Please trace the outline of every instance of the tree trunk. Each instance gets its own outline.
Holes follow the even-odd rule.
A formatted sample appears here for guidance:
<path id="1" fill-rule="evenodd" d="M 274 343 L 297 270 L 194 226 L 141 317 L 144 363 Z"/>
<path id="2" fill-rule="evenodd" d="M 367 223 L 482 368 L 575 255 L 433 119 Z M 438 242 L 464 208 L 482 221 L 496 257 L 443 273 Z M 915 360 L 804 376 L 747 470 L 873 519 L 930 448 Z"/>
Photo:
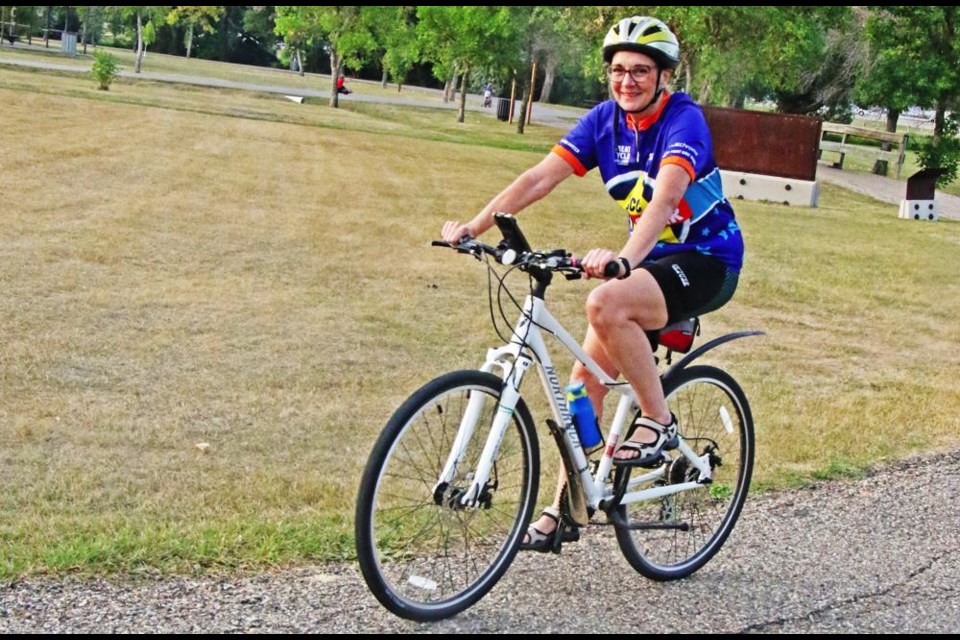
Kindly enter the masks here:
<path id="1" fill-rule="evenodd" d="M 938 99 L 936 106 L 934 136 L 934 142 L 937 143 L 941 140 L 945 132 L 945 114 L 946 108 L 944 102 Z"/>
<path id="2" fill-rule="evenodd" d="M 886 132 L 896 132 L 899 118 L 901 111 L 895 109 L 891 109 L 887 111 L 886 124 Z"/>
<path id="3" fill-rule="evenodd" d="M 331 48 L 330 56 L 332 85 L 331 86 L 331 96 L 329 106 L 335 108 L 339 108 L 339 94 L 337 88 L 337 83 L 341 74 L 339 55 Z"/>
<path id="4" fill-rule="evenodd" d="M 891 132 L 896 132 L 898 120 L 900 115 L 900 110 L 894 109 L 887 110 L 886 125 L 886 131 Z M 877 159 L 872 169 L 873 174 L 885 176 L 889 175 L 889 162 L 885 159 Z M 890 151 L 893 145 L 888 142 L 882 142 L 881 147 L 882 151 Z"/>
<path id="5" fill-rule="evenodd" d="M 701 86 L 696 98 L 696 102 L 703 104 L 708 102 L 710 95 L 712 91 L 712 82 L 709 80 L 705 80 Z"/>
<path id="6" fill-rule="evenodd" d="M 298 72 L 301 77 L 305 76 L 304 66 L 302 60 L 301 50 L 299 47 L 295 49 L 296 63 Z"/>
<path id="7" fill-rule="evenodd" d="M 83 23 L 82 37 L 83 53 L 85 55 L 87 54 L 88 32 L 88 25 L 90 17 L 90 7 L 86 5 L 85 10 L 85 15 Z"/>
<path id="8" fill-rule="evenodd" d="M 465 106 L 467 90 L 470 72 L 470 68 L 468 66 L 463 73 L 461 90 L 460 103 L 458 113 L 457 122 L 462 124 L 465 120 Z"/>
<path id="9" fill-rule="evenodd" d="M 550 95 L 552 91 L 552 87 L 555 77 L 557 65 L 557 59 L 552 55 L 546 60 L 545 73 L 545 78 L 542 87 L 540 101 L 542 103 L 546 103 L 550 101 Z"/>
<path id="10" fill-rule="evenodd" d="M 386 69 L 383 70 L 382 79 L 382 89 L 386 89 L 388 85 L 388 73 Z"/>
<path id="11" fill-rule="evenodd" d="M 44 40 L 45 48 L 49 48 L 49 41 L 50 33 L 52 25 L 52 6 L 47 6 L 46 25 Z"/>
<path id="12" fill-rule="evenodd" d="M 0 6 L 0 45 L 4 44 L 3 43 L 3 38 L 5 31 L 5 20 L 4 22 L 5 7 Z M 11 33 L 12 36 L 12 30 Z"/>
<path id="13" fill-rule="evenodd" d="M 186 38 L 186 57 L 188 60 L 191 56 L 193 39 L 194 35 L 194 22 L 188 23 Z"/>
<path id="14" fill-rule="evenodd" d="M 681 65 L 682 65 L 685 77 L 685 84 L 684 91 L 688 94 L 692 95 L 692 91 L 694 72 L 694 68 L 693 63 L 688 54 L 684 53 L 681 56 Z"/>
<path id="15" fill-rule="evenodd" d="M 398 81 L 397 88 L 398 93 L 400 93 L 402 88 L 402 83 L 399 83 Z"/>
<path id="16" fill-rule="evenodd" d="M 143 55 L 144 51 L 142 28 L 142 23 L 140 14 L 138 12 L 137 17 L 137 24 L 136 35 L 137 39 L 136 48 L 135 70 L 136 75 L 141 73 Z"/>

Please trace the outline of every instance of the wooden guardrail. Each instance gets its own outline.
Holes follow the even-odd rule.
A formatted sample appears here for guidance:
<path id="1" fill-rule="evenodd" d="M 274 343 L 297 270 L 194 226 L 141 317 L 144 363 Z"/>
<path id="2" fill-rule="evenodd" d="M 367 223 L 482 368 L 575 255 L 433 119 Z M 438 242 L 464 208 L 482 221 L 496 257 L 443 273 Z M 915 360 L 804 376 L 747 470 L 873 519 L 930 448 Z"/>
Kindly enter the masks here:
<path id="1" fill-rule="evenodd" d="M 839 162 L 832 163 L 834 167 L 842 168 L 846 153 L 853 151 L 858 151 L 875 157 L 879 160 L 895 161 L 897 168 L 895 177 L 899 178 L 904 161 L 908 139 L 908 134 L 902 133 L 893 133 L 838 123 L 822 122 L 821 139 L 819 145 L 819 151 L 821 158 L 824 151 L 835 152 L 839 154 Z M 888 143 L 893 147 L 887 152 L 881 147 L 874 147 L 852 142 L 850 138 L 877 140 L 883 143 Z M 840 142 L 825 140 L 824 136 L 829 133 L 842 136 Z"/>

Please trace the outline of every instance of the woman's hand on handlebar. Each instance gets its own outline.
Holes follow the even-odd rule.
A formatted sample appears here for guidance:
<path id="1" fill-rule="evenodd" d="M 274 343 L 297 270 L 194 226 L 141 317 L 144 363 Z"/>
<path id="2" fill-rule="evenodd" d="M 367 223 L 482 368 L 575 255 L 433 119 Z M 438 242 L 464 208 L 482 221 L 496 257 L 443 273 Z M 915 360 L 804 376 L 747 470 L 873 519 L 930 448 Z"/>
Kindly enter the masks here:
<path id="1" fill-rule="evenodd" d="M 465 238 L 472 238 L 474 237 L 470 228 L 467 224 L 464 224 L 457 221 L 447 221 L 442 225 L 441 236 L 442 240 L 453 245 L 459 244 Z"/>
<path id="2" fill-rule="evenodd" d="M 609 278 L 610 276 L 604 273 L 608 264 L 612 262 L 616 263 L 618 259 L 616 253 L 605 249 L 596 248 L 589 251 L 580 261 L 581 266 L 587 278 Z M 615 275 L 619 274 L 619 269 Z"/>

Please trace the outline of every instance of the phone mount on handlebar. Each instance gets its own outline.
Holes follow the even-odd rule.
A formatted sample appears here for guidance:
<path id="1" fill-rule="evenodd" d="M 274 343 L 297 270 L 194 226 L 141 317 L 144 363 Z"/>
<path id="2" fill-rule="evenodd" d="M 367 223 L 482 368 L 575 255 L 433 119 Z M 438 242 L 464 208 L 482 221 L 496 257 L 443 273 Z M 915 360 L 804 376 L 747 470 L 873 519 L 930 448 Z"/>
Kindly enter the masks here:
<path id="1" fill-rule="evenodd" d="M 517 220 L 512 214 L 499 212 L 494 214 L 494 221 L 503 236 L 503 240 L 500 244 L 500 248 L 505 249 L 511 249 L 519 254 L 528 253 L 532 253 L 532 249 L 524 236 L 520 230 Z"/>

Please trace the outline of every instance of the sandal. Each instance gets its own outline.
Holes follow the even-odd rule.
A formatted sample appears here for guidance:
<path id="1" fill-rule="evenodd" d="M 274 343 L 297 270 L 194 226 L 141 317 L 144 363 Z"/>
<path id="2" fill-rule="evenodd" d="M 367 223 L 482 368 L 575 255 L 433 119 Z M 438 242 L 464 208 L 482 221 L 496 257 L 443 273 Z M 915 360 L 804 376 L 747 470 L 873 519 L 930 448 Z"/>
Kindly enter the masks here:
<path id="1" fill-rule="evenodd" d="M 680 444 L 677 438 L 678 422 L 676 417 L 672 412 L 670 424 L 665 425 L 646 417 L 641 416 L 632 425 L 618 451 L 631 451 L 638 452 L 636 456 L 630 458 L 613 460 L 614 465 L 626 467 L 655 467 L 662 463 L 666 457 L 665 451 L 674 449 Z M 628 440 L 638 428 L 644 428 L 655 433 L 657 437 L 655 441 L 648 443 L 641 443 Z"/>
<path id="2" fill-rule="evenodd" d="M 545 516 L 555 521 L 557 525 L 553 532 L 546 533 L 541 531 L 531 524 L 528 528 L 525 537 L 529 537 L 529 542 L 522 542 L 519 549 L 535 551 L 544 553 L 552 551 L 559 554 L 561 542 L 574 542 L 579 540 L 580 536 L 578 527 L 562 525 L 559 512 L 554 507 L 547 507 L 541 512 L 541 516 Z"/>

